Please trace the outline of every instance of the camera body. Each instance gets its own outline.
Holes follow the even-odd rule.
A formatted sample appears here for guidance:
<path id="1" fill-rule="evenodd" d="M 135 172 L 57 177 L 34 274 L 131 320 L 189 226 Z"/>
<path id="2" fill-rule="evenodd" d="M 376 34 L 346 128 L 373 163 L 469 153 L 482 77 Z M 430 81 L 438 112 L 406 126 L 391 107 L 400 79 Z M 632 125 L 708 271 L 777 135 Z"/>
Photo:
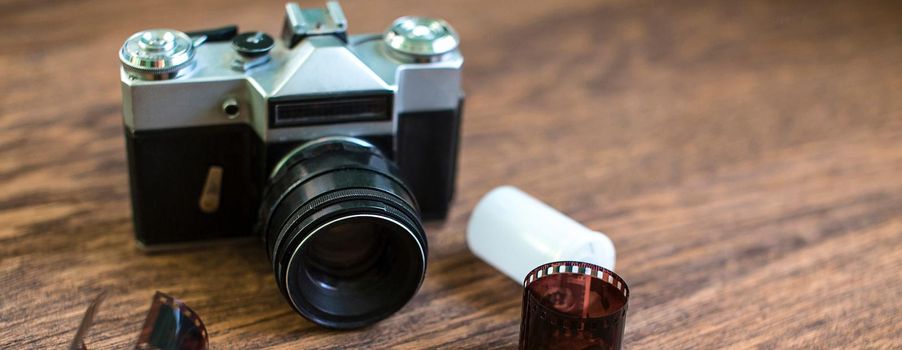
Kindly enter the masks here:
<path id="1" fill-rule="evenodd" d="M 366 141 L 396 164 L 401 177 L 413 194 L 423 219 L 445 218 L 454 189 L 462 101 L 461 76 L 463 58 L 457 48 L 458 36 L 444 21 L 415 17 L 399 17 L 384 34 L 346 35 L 347 23 L 337 2 L 328 2 L 326 8 L 302 9 L 292 2 L 286 5 L 285 25 L 279 39 L 260 32 L 238 34 L 235 26 L 186 34 L 172 30 L 151 30 L 138 33 L 128 39 L 120 51 L 123 110 L 135 233 L 139 245 L 150 250 L 184 243 L 253 235 L 266 182 L 293 150 L 310 141 L 335 136 L 350 137 Z"/>

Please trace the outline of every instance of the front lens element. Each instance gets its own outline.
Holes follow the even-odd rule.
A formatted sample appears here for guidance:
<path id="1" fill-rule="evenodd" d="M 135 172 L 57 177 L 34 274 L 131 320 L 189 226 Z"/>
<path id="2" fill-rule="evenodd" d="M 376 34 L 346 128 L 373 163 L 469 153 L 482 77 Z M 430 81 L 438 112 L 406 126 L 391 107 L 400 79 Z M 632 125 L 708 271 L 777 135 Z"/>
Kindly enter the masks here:
<path id="1" fill-rule="evenodd" d="M 385 220 L 375 216 L 355 216 L 341 219 L 323 228 L 321 232 L 312 236 L 307 249 L 304 253 L 305 262 L 310 270 L 324 277 L 320 280 L 322 284 L 336 284 L 329 281 L 354 280 L 365 274 L 371 275 L 381 267 L 377 265 L 388 252 L 388 238 L 404 227 L 387 225 Z"/>
<path id="2" fill-rule="evenodd" d="M 302 299 L 292 301 L 304 305 L 312 313 L 321 318 L 326 317 L 346 319 L 365 318 L 369 315 L 381 313 L 385 310 L 397 310 L 409 300 L 420 281 L 423 266 L 417 240 L 404 226 L 387 218 L 371 215 L 357 215 L 338 219 L 312 234 L 309 241 L 302 244 L 294 258 L 303 261 L 290 263 L 287 276 L 288 286 L 299 291 Z M 334 251 L 322 248 L 339 246 Z"/>

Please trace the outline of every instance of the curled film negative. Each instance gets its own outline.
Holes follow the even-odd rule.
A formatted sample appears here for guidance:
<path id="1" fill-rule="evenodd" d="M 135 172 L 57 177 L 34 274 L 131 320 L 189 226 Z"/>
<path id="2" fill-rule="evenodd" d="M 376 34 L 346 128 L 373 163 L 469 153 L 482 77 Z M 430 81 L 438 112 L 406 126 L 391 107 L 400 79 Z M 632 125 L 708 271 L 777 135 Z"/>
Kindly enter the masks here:
<path id="1" fill-rule="evenodd" d="M 140 350 L 208 350 L 208 336 L 204 325 L 197 314 L 182 302 L 161 292 L 157 291 L 154 297 L 135 347 Z M 93 320 L 99 309 L 101 303 L 105 298 L 108 292 L 104 291 L 97 296 L 88 308 L 70 345 L 69 350 L 89 350 L 83 340 L 93 324 Z"/>
<path id="2" fill-rule="evenodd" d="M 524 290 L 520 336 L 520 349 L 620 349 L 626 318 L 629 290 L 624 280 L 612 271 L 596 265 L 583 262 L 564 261 L 545 264 L 534 269 L 524 279 Z"/>
<path id="3" fill-rule="evenodd" d="M 135 347 L 140 350 L 206 350 L 208 346 L 208 336 L 204 324 L 196 313 L 182 302 L 161 292 L 157 291 L 154 297 Z"/>

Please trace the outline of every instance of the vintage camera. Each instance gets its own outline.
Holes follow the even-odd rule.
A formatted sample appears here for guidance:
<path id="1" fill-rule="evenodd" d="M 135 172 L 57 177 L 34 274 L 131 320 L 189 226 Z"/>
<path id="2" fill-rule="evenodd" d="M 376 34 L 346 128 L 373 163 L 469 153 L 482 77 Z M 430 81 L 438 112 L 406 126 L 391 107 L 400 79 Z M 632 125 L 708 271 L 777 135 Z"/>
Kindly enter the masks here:
<path id="1" fill-rule="evenodd" d="M 338 2 L 328 2 L 325 8 L 302 9 L 295 3 L 287 4 L 283 30 L 278 40 L 262 32 L 239 33 L 236 26 L 186 33 L 168 29 L 143 30 L 127 39 L 120 51 L 124 120 L 135 233 L 139 246 L 148 249 L 257 234 L 264 242 L 281 290 L 294 309 L 315 323 L 334 328 L 354 328 L 371 324 L 397 311 L 415 294 L 426 272 L 427 243 L 421 220 L 445 218 L 453 194 L 462 103 L 461 80 L 462 60 L 455 31 L 444 21 L 422 17 L 400 17 L 382 34 L 346 35 L 347 23 Z"/>

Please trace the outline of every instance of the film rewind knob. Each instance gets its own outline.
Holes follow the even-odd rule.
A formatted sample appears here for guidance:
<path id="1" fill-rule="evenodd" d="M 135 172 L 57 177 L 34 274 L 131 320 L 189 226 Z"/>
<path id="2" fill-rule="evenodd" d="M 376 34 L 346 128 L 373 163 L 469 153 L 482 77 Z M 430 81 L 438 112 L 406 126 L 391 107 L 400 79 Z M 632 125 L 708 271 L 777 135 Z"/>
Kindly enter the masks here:
<path id="1" fill-rule="evenodd" d="M 193 41 L 184 33 L 170 29 L 151 29 L 134 34 L 126 40 L 119 52 L 119 57 L 125 71 L 134 79 L 153 80 L 160 80 L 169 79 L 181 76 L 189 72 L 194 65 L 195 50 Z"/>

